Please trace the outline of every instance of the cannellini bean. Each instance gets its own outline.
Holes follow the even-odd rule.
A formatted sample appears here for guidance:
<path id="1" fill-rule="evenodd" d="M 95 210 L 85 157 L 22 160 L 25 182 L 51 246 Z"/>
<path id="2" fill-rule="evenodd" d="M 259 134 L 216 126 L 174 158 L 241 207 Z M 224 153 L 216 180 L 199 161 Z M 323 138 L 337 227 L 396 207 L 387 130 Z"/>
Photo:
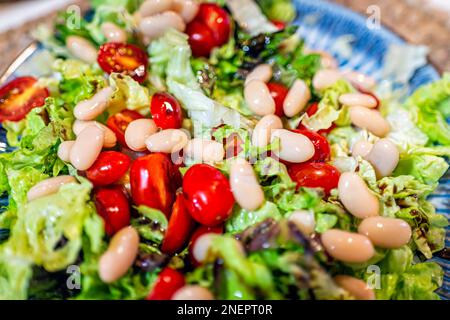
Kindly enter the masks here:
<path id="1" fill-rule="evenodd" d="M 382 116 L 377 110 L 372 110 L 365 107 L 358 106 L 350 107 L 350 117 L 352 124 L 362 129 L 366 129 L 370 132 L 379 137 L 384 137 L 389 133 L 390 129 L 389 123 Z"/>
<path id="2" fill-rule="evenodd" d="M 274 115 L 266 115 L 258 121 L 253 131 L 252 136 L 252 145 L 259 147 L 263 147 L 269 144 L 272 132 L 274 130 L 283 128 L 283 124 L 281 120 L 278 116 Z"/>
<path id="3" fill-rule="evenodd" d="M 70 161 L 75 168 L 79 170 L 86 170 L 90 168 L 97 158 L 101 151 L 104 141 L 104 131 L 96 126 L 87 126 L 77 137 L 73 146 L 70 152 Z"/>
<path id="4" fill-rule="evenodd" d="M 339 102 L 344 105 L 351 106 L 349 107 L 356 106 L 360 106 L 369 108 L 373 108 L 377 107 L 378 102 L 377 101 L 373 96 L 367 94 L 357 93 L 346 93 L 348 94 L 344 94 L 339 97 Z"/>
<path id="5" fill-rule="evenodd" d="M 252 80 L 245 85 L 244 90 L 244 94 L 245 100 L 248 106 L 256 115 L 263 116 L 275 113 L 275 102 L 271 95 L 269 90 L 267 86 L 263 81 L 259 80 Z"/>
<path id="6" fill-rule="evenodd" d="M 139 241 L 139 236 L 137 231 L 133 227 L 129 226 L 122 229 L 115 234 L 111 240 L 107 250 L 100 258 L 99 263 L 99 277 L 106 283 L 110 283 L 115 281 L 124 275 L 132 265 L 138 253 Z"/>
<path id="7" fill-rule="evenodd" d="M 225 155 L 225 152 L 222 144 L 218 142 L 212 140 L 208 140 L 199 138 L 194 138 L 188 142 L 184 150 L 184 154 L 187 157 L 196 161 L 200 161 L 210 163 L 218 162 L 222 161 Z"/>
<path id="8" fill-rule="evenodd" d="M 114 92 L 114 90 L 110 87 L 106 87 L 97 92 L 92 98 L 82 101 L 77 104 L 74 109 L 74 114 L 77 119 L 82 120 L 92 120 L 104 112 L 108 106 L 109 99 L 110 99 Z"/>
<path id="9" fill-rule="evenodd" d="M 144 34 L 146 38 L 151 40 L 159 37 L 163 35 L 168 29 L 173 28 L 182 32 L 186 29 L 186 25 L 181 16 L 176 13 L 172 11 L 166 11 L 152 16 L 146 17 L 142 19 L 139 25 L 140 30 Z"/>
<path id="10" fill-rule="evenodd" d="M 398 248 L 408 243 L 412 234 L 411 228 L 407 222 L 401 219 L 384 217 L 369 217 L 362 221 L 358 228 L 358 232 L 368 237 L 375 246 L 389 249 Z"/>
<path id="11" fill-rule="evenodd" d="M 75 134 L 75 135 L 79 135 L 87 126 L 95 125 L 96 126 L 104 131 L 104 140 L 103 147 L 107 148 L 111 148 L 115 146 L 117 142 L 117 139 L 115 133 L 110 129 L 106 126 L 96 121 L 89 121 L 75 120 L 72 129 Z"/>
<path id="12" fill-rule="evenodd" d="M 376 172 L 377 178 L 388 176 L 393 172 L 398 164 L 400 155 L 397 146 L 392 142 L 388 139 L 384 138 L 385 139 L 381 139 L 374 144 L 373 147 L 367 155 L 366 158 L 372 165 Z"/>
<path id="13" fill-rule="evenodd" d="M 263 82 L 266 83 L 272 78 L 273 73 L 271 65 L 267 64 L 260 64 L 251 71 L 247 76 L 245 80 L 245 85 L 247 85 L 250 81 L 254 80 L 258 80 Z"/>
<path id="14" fill-rule="evenodd" d="M 171 299 L 174 300 L 214 300 L 214 297 L 212 293 L 207 289 L 199 285 L 186 285 L 176 291 L 173 295 Z"/>
<path id="15" fill-rule="evenodd" d="M 199 4 L 194 0 L 174 0 L 173 7 L 173 8 L 183 19 L 186 23 L 190 22 L 194 19 L 197 14 L 199 10 Z"/>
<path id="16" fill-rule="evenodd" d="M 314 212 L 305 210 L 298 210 L 293 212 L 292 213 L 288 219 L 294 223 L 300 230 L 300 231 L 306 235 L 309 235 L 313 233 L 315 228 L 315 221 Z"/>
<path id="17" fill-rule="evenodd" d="M 138 119 L 131 122 L 127 127 L 125 131 L 125 141 L 127 145 L 131 150 L 138 151 L 144 151 L 146 148 L 146 142 L 145 144 L 146 139 L 157 132 L 158 128 L 155 123 L 152 119 Z"/>
<path id="18" fill-rule="evenodd" d="M 324 70 L 319 70 L 315 75 L 313 79 L 313 87 L 317 90 L 319 91 L 327 88 L 331 86 L 339 80 L 342 79 L 342 75 L 337 70 L 329 69 L 322 69 Z"/>
<path id="19" fill-rule="evenodd" d="M 280 139 L 280 150 L 275 151 L 275 154 L 281 159 L 289 162 L 296 163 L 304 162 L 310 159 L 314 156 L 315 150 L 314 146 L 310 140 L 305 136 L 301 134 L 297 133 L 284 129 L 277 129 L 273 131 L 271 138 L 271 142 L 278 138 Z"/>
<path id="20" fill-rule="evenodd" d="M 379 213 L 379 202 L 377 197 L 373 194 L 371 192 L 362 178 L 358 174 L 351 172 L 346 172 L 341 174 L 338 184 L 338 191 L 339 199 L 347 210 L 353 215 L 361 219 L 373 216 L 377 216 Z"/>
<path id="21" fill-rule="evenodd" d="M 354 85 L 357 87 L 361 87 L 366 90 L 372 90 L 376 85 L 376 81 L 372 78 L 371 77 L 358 72 L 352 71 L 345 71 L 344 73 L 343 71 L 343 76 Z"/>
<path id="22" fill-rule="evenodd" d="M 240 206 L 246 210 L 253 211 L 259 208 L 265 200 L 263 191 L 258 181 L 250 163 L 243 159 L 239 158 L 232 162 L 230 169 L 230 186 L 235 199 Z"/>
<path id="23" fill-rule="evenodd" d="M 170 10 L 173 6 L 173 0 L 145 0 L 141 5 L 138 11 L 141 17 L 146 17 L 165 12 L 165 11 Z"/>
<path id="24" fill-rule="evenodd" d="M 59 145 L 57 154 L 60 159 L 65 162 L 69 162 L 70 160 L 70 151 L 75 142 L 76 141 L 64 141 Z"/>
<path id="25" fill-rule="evenodd" d="M 110 22 L 106 22 L 101 25 L 101 30 L 108 42 L 119 42 L 123 43 L 127 41 L 127 33 L 121 28 L 115 24 Z"/>
<path id="26" fill-rule="evenodd" d="M 338 275 L 333 278 L 337 285 L 341 287 L 348 292 L 355 298 L 358 300 L 375 300 L 375 294 L 374 290 L 368 287 L 366 282 L 357 278 L 345 275 Z"/>
<path id="27" fill-rule="evenodd" d="M 355 233 L 348 232 L 336 229 L 331 229 L 324 232 L 321 237 L 322 243 L 328 253 L 334 258 L 338 260 L 350 263 L 361 263 L 367 261 L 374 256 L 375 252 L 374 248 L 370 240 L 366 236 Z"/>
<path id="28" fill-rule="evenodd" d="M 97 50 L 95 46 L 91 42 L 84 38 L 79 36 L 69 36 L 66 40 L 66 45 L 68 49 L 75 57 L 88 63 L 96 63 L 97 59 Z"/>
<path id="29" fill-rule="evenodd" d="M 149 151 L 154 152 L 172 153 L 177 152 L 181 150 L 185 147 L 188 142 L 188 137 L 185 132 L 179 129 L 167 129 L 151 135 L 144 141 Z"/>
<path id="30" fill-rule="evenodd" d="M 306 105 L 311 98 L 311 93 L 308 85 L 301 79 L 297 79 L 292 86 L 289 91 L 283 103 L 283 111 L 287 117 L 292 117 L 296 115 L 303 110 Z"/>
<path id="31" fill-rule="evenodd" d="M 28 191 L 27 196 L 27 200 L 30 201 L 52 194 L 57 193 L 61 186 L 69 183 L 76 182 L 76 179 L 74 177 L 67 175 L 62 175 L 64 176 L 59 176 L 47 179 L 40 182 L 35 185 Z"/>
<path id="32" fill-rule="evenodd" d="M 206 233 L 197 238 L 197 239 L 194 244 L 192 250 L 192 254 L 195 260 L 199 262 L 203 262 L 206 260 L 208 252 L 212 242 L 216 237 L 217 239 L 217 234 L 213 233 Z"/>
<path id="33" fill-rule="evenodd" d="M 367 141 L 362 139 L 362 140 L 357 141 L 352 147 L 351 151 L 353 156 L 359 156 L 363 157 L 363 158 L 367 156 L 371 150 L 373 146 L 373 144 Z"/>

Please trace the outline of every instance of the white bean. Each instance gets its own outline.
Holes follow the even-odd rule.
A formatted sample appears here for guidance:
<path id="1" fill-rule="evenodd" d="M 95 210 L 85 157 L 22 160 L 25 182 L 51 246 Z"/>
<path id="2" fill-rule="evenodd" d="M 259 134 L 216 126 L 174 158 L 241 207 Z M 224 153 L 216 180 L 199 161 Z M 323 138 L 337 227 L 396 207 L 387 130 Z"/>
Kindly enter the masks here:
<path id="1" fill-rule="evenodd" d="M 70 152 L 70 161 L 75 168 L 79 170 L 86 170 L 90 168 L 97 158 L 101 151 L 104 141 L 104 131 L 96 126 L 87 126 L 78 136 Z"/>
<path id="2" fill-rule="evenodd" d="M 258 181 L 250 163 L 240 157 L 232 162 L 230 169 L 230 186 L 235 199 L 240 206 L 246 210 L 253 211 L 259 208 L 263 203 L 265 199 L 264 197 L 264 193 Z"/>
<path id="3" fill-rule="evenodd" d="M 146 17 L 165 12 L 165 11 L 170 10 L 173 6 L 173 0 L 145 0 L 141 5 L 138 11 L 141 17 Z"/>
<path id="4" fill-rule="evenodd" d="M 365 182 L 358 174 L 351 172 L 346 172 L 341 174 L 338 184 L 338 189 L 339 199 L 347 210 L 353 215 L 359 218 L 365 218 L 379 215 L 379 203 L 378 199 L 368 188 Z"/>
<path id="5" fill-rule="evenodd" d="M 151 135 L 146 138 L 145 142 L 146 146 L 149 151 L 154 152 L 172 153 L 177 152 L 183 149 L 187 144 L 189 139 L 185 132 L 179 129 L 167 129 Z"/>
<path id="6" fill-rule="evenodd" d="M 199 4 L 194 0 L 174 0 L 173 8 L 183 19 L 186 23 L 190 22 L 194 19 L 197 14 L 199 10 Z"/>
<path id="7" fill-rule="evenodd" d="M 115 91 L 110 87 L 106 87 L 97 92 L 92 98 L 82 101 L 77 104 L 74 109 L 74 114 L 77 119 L 82 120 L 93 120 L 104 112 L 108 106 L 109 100 Z"/>
<path id="8" fill-rule="evenodd" d="M 258 80 L 263 82 L 266 83 L 272 78 L 273 73 L 271 65 L 267 64 L 260 64 L 251 71 L 247 76 L 245 80 L 245 85 L 247 85 L 250 81 L 254 80 Z"/>
<path id="9" fill-rule="evenodd" d="M 86 39 L 79 36 L 69 36 L 66 40 L 66 45 L 69 51 L 77 58 L 85 62 L 90 63 L 96 63 L 97 59 L 97 50 L 95 46 L 91 42 Z"/>
<path id="10" fill-rule="evenodd" d="M 125 131 L 125 141 L 127 145 L 131 150 L 138 151 L 144 151 L 146 148 L 146 142 L 145 144 L 146 139 L 157 132 L 158 128 L 155 123 L 152 119 L 138 119 L 129 123 Z"/>
<path id="11" fill-rule="evenodd" d="M 360 106 L 369 108 L 373 108 L 377 107 L 378 103 L 376 99 L 372 96 L 367 94 L 357 93 L 346 93 L 348 94 L 344 94 L 339 97 L 339 102 L 344 105 L 351 106 L 349 107 L 356 106 Z"/>
<path id="12" fill-rule="evenodd" d="M 253 80 L 245 85 L 244 90 L 244 94 L 245 100 L 247 104 L 251 111 L 255 113 L 256 115 L 263 116 L 275 113 L 275 102 L 271 95 L 269 90 L 267 86 L 263 81 L 257 80 Z"/>
<path id="13" fill-rule="evenodd" d="M 329 69 L 322 69 L 317 72 L 314 76 L 313 81 L 313 86 L 316 90 L 320 91 L 329 87 L 335 84 L 338 80 L 342 79 L 342 75 L 337 70 Z"/>
<path id="14" fill-rule="evenodd" d="M 303 234 L 308 235 L 312 234 L 314 232 L 315 228 L 315 221 L 314 212 L 305 210 L 299 210 L 292 212 L 288 219 L 294 223 Z"/>
<path id="15" fill-rule="evenodd" d="M 200 161 L 209 163 L 213 163 L 222 161 L 225 155 L 225 152 L 222 143 L 217 142 L 212 140 L 208 140 L 199 138 L 194 138 L 188 142 L 184 150 L 184 155 L 189 158 L 195 161 Z"/>
<path id="16" fill-rule="evenodd" d="M 127 33 L 121 28 L 115 24 L 111 22 L 106 22 L 101 25 L 101 30 L 103 34 L 107 40 L 107 42 L 114 42 L 125 43 L 127 40 Z"/>
<path id="17" fill-rule="evenodd" d="M 350 117 L 352 124 L 360 128 L 365 129 L 379 137 L 384 137 L 389 133 L 390 129 L 389 123 L 382 116 L 378 111 L 359 106 L 355 106 L 350 108 Z"/>
<path id="18" fill-rule="evenodd" d="M 76 182 L 76 180 L 74 177 L 67 175 L 63 175 L 44 180 L 38 183 L 31 188 L 30 189 L 27 194 L 27 200 L 30 201 L 52 194 L 57 193 L 61 186 L 69 183 Z"/>
<path id="19" fill-rule="evenodd" d="M 269 144 L 272 132 L 274 130 L 283 128 L 283 124 L 281 120 L 278 116 L 274 115 L 266 115 L 258 121 L 253 131 L 252 136 L 252 145 L 259 147 L 263 147 Z"/>
<path id="20" fill-rule="evenodd" d="M 212 241 L 216 238 L 217 238 L 217 234 L 215 233 L 206 233 L 195 239 L 197 240 L 193 243 L 192 252 L 193 257 L 196 261 L 201 263 L 205 261 L 207 257 Z"/>
<path id="21" fill-rule="evenodd" d="M 117 139 L 115 133 L 110 129 L 106 126 L 96 121 L 89 121 L 75 120 L 72 129 L 75 134 L 75 135 L 79 135 L 79 133 L 83 131 L 87 126 L 95 125 L 96 126 L 104 131 L 104 142 L 103 147 L 107 148 L 111 148 L 115 146 L 117 142 Z"/>
<path id="22" fill-rule="evenodd" d="M 177 290 L 174 294 L 171 299 L 174 300 L 214 300 L 214 297 L 212 293 L 207 289 L 199 285 L 186 285 Z"/>
<path id="23" fill-rule="evenodd" d="M 70 160 L 70 151 L 75 142 L 76 141 L 70 140 L 72 141 L 65 141 L 63 142 L 59 145 L 57 154 L 60 159 L 65 162 L 69 162 Z"/>
<path id="24" fill-rule="evenodd" d="M 357 278 L 345 275 L 338 275 L 333 278 L 337 285 L 341 287 L 348 292 L 355 298 L 358 300 L 375 300 L 375 294 L 374 290 L 369 287 L 366 282 Z"/>
<path id="25" fill-rule="evenodd" d="M 384 217 L 369 217 L 362 221 L 358 228 L 358 232 L 368 237 L 372 242 L 376 246 L 389 249 L 398 248 L 408 243 L 412 234 L 411 228 L 407 222 L 401 219 Z"/>
<path id="26" fill-rule="evenodd" d="M 360 87 L 366 90 L 372 90 L 376 85 L 376 81 L 372 78 L 371 77 L 366 75 L 359 72 L 351 71 L 345 71 L 344 73 L 343 71 L 343 76 L 355 86 Z"/>
<path id="27" fill-rule="evenodd" d="M 132 265 L 138 253 L 139 241 L 139 236 L 137 231 L 133 227 L 129 226 L 122 229 L 115 234 L 111 240 L 107 250 L 99 259 L 99 277 L 106 283 L 110 283 L 115 281 L 124 275 Z"/>
<path id="28" fill-rule="evenodd" d="M 158 38 L 164 34 L 168 29 L 173 28 L 179 31 L 184 32 L 186 25 L 181 16 L 176 13 L 172 11 L 167 11 L 151 16 L 143 18 L 138 26 L 147 39 L 152 40 Z"/>
<path id="29" fill-rule="evenodd" d="M 374 168 L 376 172 L 377 178 L 388 176 L 394 171 L 398 164 L 400 155 L 397 146 L 392 142 L 388 139 L 384 138 L 376 142 L 370 152 L 367 154 L 366 159 L 371 163 Z"/>
<path id="30" fill-rule="evenodd" d="M 354 157 L 359 156 L 363 157 L 363 158 L 367 156 L 371 150 L 373 146 L 373 144 L 363 139 L 360 140 L 354 143 L 351 150 L 352 154 Z"/>
<path id="31" fill-rule="evenodd" d="M 293 117 L 303 110 L 306 105 L 311 98 L 311 93 L 308 85 L 301 79 L 297 79 L 292 86 L 289 91 L 283 103 L 283 111 L 287 117 Z"/>
<path id="32" fill-rule="evenodd" d="M 274 153 L 281 159 L 289 162 L 296 163 L 304 162 L 310 159 L 314 156 L 315 150 L 314 146 L 310 140 L 305 136 L 301 134 L 297 133 L 284 129 L 278 129 L 273 131 L 271 138 L 271 141 L 274 141 L 278 137 L 280 141 L 280 150 L 276 150 Z"/>
<path id="33" fill-rule="evenodd" d="M 338 260 L 350 263 L 359 263 L 366 262 L 374 256 L 375 252 L 374 248 L 370 240 L 366 236 L 355 233 L 348 232 L 336 229 L 331 229 L 324 232 L 321 237 L 322 243 L 328 253 L 334 258 Z"/>

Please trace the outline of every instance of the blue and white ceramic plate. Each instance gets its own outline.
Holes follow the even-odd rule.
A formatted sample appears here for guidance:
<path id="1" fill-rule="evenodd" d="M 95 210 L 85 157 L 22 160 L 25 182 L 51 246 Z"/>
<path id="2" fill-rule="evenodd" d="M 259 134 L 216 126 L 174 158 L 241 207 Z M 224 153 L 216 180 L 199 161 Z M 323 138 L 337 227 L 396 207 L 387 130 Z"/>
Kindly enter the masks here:
<path id="1" fill-rule="evenodd" d="M 342 68 L 360 71 L 373 77 L 378 80 L 383 80 L 382 70 L 385 63 L 386 53 L 391 45 L 401 45 L 405 43 L 400 37 L 383 27 L 372 29 L 367 27 L 366 18 L 340 6 L 323 0 L 294 0 L 298 13 L 295 23 L 301 26 L 300 32 L 308 47 L 319 50 L 325 50 L 334 54 Z M 6 74 L 0 77 L 0 83 L 21 75 L 31 74 L 37 76 L 45 72 L 45 55 L 42 55 L 43 49 L 38 45 L 32 45 L 11 65 Z M 450 214 L 450 173 L 448 172 L 443 178 L 438 189 L 430 197 L 438 212 L 449 218 Z M 437 72 L 431 65 L 426 65 L 416 70 L 406 85 L 408 91 L 412 91 L 420 86 L 440 78 Z M 432 258 L 445 268 L 445 274 L 444 283 L 438 292 L 443 299 L 450 299 L 450 263 L 446 260 L 438 258 Z M 353 40 L 346 43 L 350 46 L 351 56 L 340 55 L 336 48 L 336 43 L 344 38 Z M 6 143 L 5 131 L 0 128 L 0 152 L 4 151 L 9 149 Z M 450 229 L 447 229 L 446 247 L 450 245 Z M 6 199 L 2 198 L 0 205 L 5 204 Z"/>

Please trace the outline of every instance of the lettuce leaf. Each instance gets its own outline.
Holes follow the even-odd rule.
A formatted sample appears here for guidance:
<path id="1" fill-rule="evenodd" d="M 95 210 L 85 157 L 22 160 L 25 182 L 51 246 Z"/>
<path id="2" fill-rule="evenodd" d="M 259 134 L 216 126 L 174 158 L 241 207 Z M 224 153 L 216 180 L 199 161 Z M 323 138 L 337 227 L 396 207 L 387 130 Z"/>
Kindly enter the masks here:
<path id="1" fill-rule="evenodd" d="M 261 207 L 254 211 L 248 211 L 236 205 L 233 210 L 231 217 L 227 220 L 225 224 L 225 228 L 228 233 L 237 233 L 242 231 L 268 218 L 271 218 L 277 220 L 282 217 L 276 205 L 270 201 L 266 201 Z"/>
<path id="2" fill-rule="evenodd" d="M 280 21 L 286 23 L 290 23 L 295 18 L 296 14 L 296 10 L 294 4 L 289 0 L 257 0 L 257 2 L 260 6 L 264 13 L 270 20 L 275 21 Z"/>
<path id="3" fill-rule="evenodd" d="M 113 114 L 124 109 L 138 110 L 143 109 L 147 109 L 150 103 L 149 92 L 147 88 L 142 86 L 135 80 L 128 76 L 115 73 L 112 73 L 109 78 L 109 83 L 112 88 L 114 88 L 114 94 L 108 106 L 108 111 Z"/>

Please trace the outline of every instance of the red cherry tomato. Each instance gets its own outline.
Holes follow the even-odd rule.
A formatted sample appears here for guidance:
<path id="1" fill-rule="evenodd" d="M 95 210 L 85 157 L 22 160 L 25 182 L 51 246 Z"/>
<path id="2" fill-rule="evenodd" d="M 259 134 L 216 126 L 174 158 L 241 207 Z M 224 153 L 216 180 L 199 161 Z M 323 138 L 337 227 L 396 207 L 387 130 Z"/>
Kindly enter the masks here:
<path id="1" fill-rule="evenodd" d="M 111 236 L 121 229 L 129 225 L 130 223 L 130 213 L 128 200 L 121 187 L 117 186 L 101 188 L 94 190 L 94 199 L 96 208 L 99 215 L 103 218 L 105 225 L 105 230 L 108 235 Z"/>
<path id="2" fill-rule="evenodd" d="M 299 164 L 295 164 L 288 166 L 288 171 L 290 176 L 293 181 L 297 183 L 297 188 L 302 187 L 319 188 L 323 188 L 327 195 L 333 189 L 337 187 L 340 175 L 340 172 L 334 166 L 324 163 L 301 163 Z"/>
<path id="3" fill-rule="evenodd" d="M 217 226 L 210 227 L 206 226 L 199 226 L 196 230 L 191 237 L 191 239 L 189 247 L 189 255 L 191 262 L 194 266 L 198 266 L 202 263 L 199 262 L 194 258 L 192 250 L 198 238 L 204 234 L 211 233 L 219 234 L 223 234 L 223 225 L 219 225 Z"/>
<path id="4" fill-rule="evenodd" d="M 174 97 L 167 93 L 157 93 L 153 95 L 151 102 L 151 113 L 154 121 L 157 126 L 163 129 L 176 129 L 181 128 L 183 118 L 182 113 L 181 107 L 178 101 Z"/>
<path id="5" fill-rule="evenodd" d="M 123 177 L 129 168 L 130 164 L 130 158 L 126 155 L 122 153 L 115 151 L 106 151 L 101 153 L 100 153 L 97 159 L 94 163 L 86 172 L 86 177 L 92 182 L 94 186 L 105 186 L 113 183 L 117 181 L 122 177 Z"/>
<path id="6" fill-rule="evenodd" d="M 195 222 L 190 215 L 187 210 L 185 205 L 185 201 L 182 193 L 179 193 L 176 198 L 175 202 L 172 208 L 172 211 L 166 233 L 164 238 L 162 244 L 161 250 L 165 253 L 169 254 L 173 254 L 177 252 L 181 249 L 188 239 L 189 235 L 195 224 Z"/>
<path id="7" fill-rule="evenodd" d="M 124 134 L 127 127 L 129 123 L 135 120 L 143 118 L 141 114 L 135 111 L 126 109 L 109 117 L 107 121 L 107 125 L 115 134 L 120 144 L 126 146 L 125 138 Z"/>
<path id="8" fill-rule="evenodd" d="M 44 105 L 46 98 L 50 95 L 47 89 L 36 86 L 37 80 L 32 77 L 19 77 L 6 84 L 0 88 L 0 123 L 6 120 L 13 121 L 18 121 L 23 119 L 31 109 Z"/>
<path id="9" fill-rule="evenodd" d="M 280 117 L 284 116 L 283 105 L 285 99 L 288 93 L 289 89 L 285 86 L 282 84 L 274 82 L 269 82 L 267 85 L 271 95 L 274 100 L 276 107 L 276 109 L 275 114 Z"/>
<path id="10" fill-rule="evenodd" d="M 130 171 L 130 177 L 131 193 L 133 201 L 136 205 L 143 205 L 160 210 L 168 217 L 169 217 L 173 203 L 175 199 L 175 192 L 178 187 L 179 180 L 175 166 L 166 155 L 159 153 L 155 153 L 137 159 L 132 163 Z"/>
<path id="11" fill-rule="evenodd" d="M 177 271 L 171 268 L 167 267 L 160 272 L 157 278 L 151 291 L 146 299 L 149 300 L 170 300 L 174 293 L 179 289 L 185 285 L 184 275 Z"/>
<path id="12" fill-rule="evenodd" d="M 319 106 L 317 102 L 315 102 L 311 104 L 306 111 L 306 114 L 310 117 L 315 114 L 318 110 L 318 106 Z M 336 126 L 334 123 L 328 128 L 317 131 L 317 133 L 323 136 L 324 136 L 330 133 Z M 297 128 L 297 129 L 304 130 L 309 130 L 304 125 L 300 123 Z"/>
<path id="13" fill-rule="evenodd" d="M 283 30 L 286 26 L 286 24 L 284 22 L 276 20 L 273 20 L 271 21 L 274 26 L 279 30 Z"/>
<path id="14" fill-rule="evenodd" d="M 308 162 L 326 162 L 330 160 L 330 155 L 331 153 L 330 146 L 326 138 L 321 135 L 320 134 L 306 129 L 300 130 L 292 130 L 292 131 L 303 135 L 310 139 L 313 144 L 315 148 L 315 152 L 313 157 Z"/>
<path id="15" fill-rule="evenodd" d="M 215 46 L 215 41 L 212 33 L 202 22 L 194 20 L 187 25 L 186 32 L 189 36 L 189 42 L 192 52 L 195 57 L 207 57 Z"/>
<path id="16" fill-rule="evenodd" d="M 196 164 L 189 168 L 185 174 L 183 180 L 183 190 L 186 200 L 186 205 L 192 217 L 201 224 L 208 226 L 218 225 L 227 219 L 230 215 L 235 201 L 233 197 L 228 179 L 218 170 L 210 165 L 202 164 Z"/>
<path id="17" fill-rule="evenodd" d="M 135 80 L 141 83 L 145 80 L 147 73 L 148 57 L 145 51 L 134 45 L 123 43 L 111 42 L 102 45 L 99 50 L 97 62 L 102 69 L 109 74 L 114 72 L 121 73 L 131 76 Z"/>

